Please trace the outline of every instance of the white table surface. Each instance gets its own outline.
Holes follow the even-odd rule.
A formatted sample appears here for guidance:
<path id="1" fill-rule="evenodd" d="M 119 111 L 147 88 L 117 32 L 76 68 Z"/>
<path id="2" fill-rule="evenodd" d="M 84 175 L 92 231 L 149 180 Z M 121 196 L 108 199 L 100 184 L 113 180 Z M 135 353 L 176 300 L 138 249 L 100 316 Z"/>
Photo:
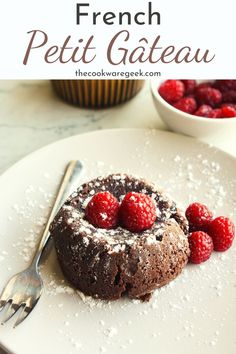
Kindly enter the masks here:
<path id="1" fill-rule="evenodd" d="M 127 103 L 110 109 L 102 110 L 87 110 L 74 107 L 65 103 L 55 96 L 48 81 L 0 81 L 0 173 L 2 173 L 9 167 L 24 156 L 37 149 L 45 145 L 66 137 L 93 130 L 109 128 L 153 128 L 165 130 L 166 128 L 158 116 L 153 104 L 149 88 L 149 84 L 147 81 L 143 90 L 133 99 Z M 214 145 L 236 156 L 236 132 L 231 132 L 229 135 L 207 138 L 203 140 Z M 0 349 L 0 354 L 6 353 Z"/>

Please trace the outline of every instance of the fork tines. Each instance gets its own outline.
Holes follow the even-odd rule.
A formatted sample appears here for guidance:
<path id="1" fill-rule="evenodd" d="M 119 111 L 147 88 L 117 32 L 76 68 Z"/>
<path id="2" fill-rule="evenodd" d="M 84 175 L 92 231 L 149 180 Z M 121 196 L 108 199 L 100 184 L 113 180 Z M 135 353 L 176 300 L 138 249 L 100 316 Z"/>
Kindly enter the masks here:
<path id="1" fill-rule="evenodd" d="M 0 301 L 0 312 L 3 312 L 4 308 L 6 310 L 4 314 L 2 321 L 1 319 L 1 324 L 3 325 L 9 320 L 13 317 L 13 315 L 19 312 L 19 315 L 13 327 L 14 328 L 20 324 L 29 314 L 31 311 L 33 309 L 27 306 L 23 303 L 19 305 L 20 304 L 16 304 L 12 303 L 12 300 L 7 301 L 1 300 Z M 7 307 L 8 303 L 10 305 Z M 21 312 L 20 310 L 21 308 Z"/>

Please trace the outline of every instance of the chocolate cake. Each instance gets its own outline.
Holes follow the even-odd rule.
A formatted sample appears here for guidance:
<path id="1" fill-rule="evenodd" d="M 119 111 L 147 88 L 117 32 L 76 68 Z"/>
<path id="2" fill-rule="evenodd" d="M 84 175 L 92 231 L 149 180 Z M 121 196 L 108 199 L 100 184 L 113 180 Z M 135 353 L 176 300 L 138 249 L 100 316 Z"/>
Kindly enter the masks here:
<path id="1" fill-rule="evenodd" d="M 64 275 L 70 281 L 73 286 L 88 295 L 102 299 L 114 300 L 119 298 L 124 294 L 131 298 L 148 300 L 154 289 L 165 285 L 179 275 L 188 260 L 189 253 L 188 236 L 188 222 L 178 209 L 175 203 L 167 197 L 153 185 L 142 179 L 138 179 L 124 174 L 112 174 L 105 178 L 100 177 L 82 185 L 77 191 L 73 193 L 61 208 L 50 227 L 51 234 L 54 240 L 57 256 Z M 140 192 L 146 194 L 152 198 L 156 204 L 157 215 L 155 223 L 151 228 L 140 233 L 133 233 L 119 226 L 111 230 L 96 228 L 85 219 L 85 207 L 94 194 L 103 191 L 110 191 L 120 202 L 127 192 Z"/>

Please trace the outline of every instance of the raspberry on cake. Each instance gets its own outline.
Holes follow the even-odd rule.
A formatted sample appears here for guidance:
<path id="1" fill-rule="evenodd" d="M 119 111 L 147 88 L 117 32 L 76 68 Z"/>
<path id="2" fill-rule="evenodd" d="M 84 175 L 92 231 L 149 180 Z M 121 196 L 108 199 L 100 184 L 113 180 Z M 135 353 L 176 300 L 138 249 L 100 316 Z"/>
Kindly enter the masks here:
<path id="1" fill-rule="evenodd" d="M 88 221 L 96 227 L 101 228 L 110 229 L 116 227 L 118 222 L 119 202 L 111 193 L 107 192 L 100 192 L 95 194 L 89 202 L 85 210 L 86 217 Z"/>
<path id="2" fill-rule="evenodd" d="M 156 207 L 153 200 L 149 196 L 142 193 L 129 192 L 122 201 L 119 213 L 119 217 L 121 225 L 128 230 L 132 232 L 139 232 L 143 231 L 152 227 L 156 219 Z"/>
<path id="3" fill-rule="evenodd" d="M 188 235 L 188 224 L 186 219 L 178 209 L 173 201 L 168 198 L 153 185 L 144 180 L 123 174 L 112 174 L 105 178 L 99 177 L 79 187 L 65 203 L 59 211 L 50 228 L 51 233 L 60 265 L 65 276 L 73 286 L 86 294 L 100 299 L 115 300 L 125 294 L 129 297 L 144 300 L 148 300 L 155 289 L 168 283 L 179 275 L 188 261 L 189 252 Z M 113 229 L 99 228 L 90 223 L 85 216 L 85 210 L 87 202 L 94 195 L 100 195 L 101 192 L 111 193 L 120 203 L 124 200 L 125 209 L 133 213 L 133 207 L 127 208 L 126 202 L 134 199 L 142 202 L 136 210 L 138 216 L 138 222 L 135 227 L 138 232 L 129 230 L 120 225 Z M 130 221 L 125 226 L 134 229 Z M 143 219 L 144 214 L 148 216 L 148 221 Z M 124 222 L 123 215 L 121 219 Z"/>

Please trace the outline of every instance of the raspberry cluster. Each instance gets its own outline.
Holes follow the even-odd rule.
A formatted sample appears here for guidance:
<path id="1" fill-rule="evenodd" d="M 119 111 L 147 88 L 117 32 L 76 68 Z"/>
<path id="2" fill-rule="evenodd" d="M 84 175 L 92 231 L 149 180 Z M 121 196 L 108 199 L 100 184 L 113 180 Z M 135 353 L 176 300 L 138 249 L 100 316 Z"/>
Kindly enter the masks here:
<path id="1" fill-rule="evenodd" d="M 190 231 L 189 241 L 190 251 L 191 251 L 189 261 L 193 263 L 198 264 L 203 262 L 210 258 L 213 249 L 216 251 L 221 252 L 225 251 L 231 247 L 235 234 L 235 227 L 232 221 L 228 217 L 220 216 L 213 219 L 213 214 L 206 205 L 197 202 L 189 205 L 186 211 L 186 217 L 189 223 L 189 227 Z"/>
<path id="2" fill-rule="evenodd" d="M 119 225 L 132 232 L 141 232 L 152 227 L 156 219 L 156 207 L 154 201 L 147 194 L 132 192 L 127 193 L 120 204 L 114 195 L 107 191 L 97 193 L 93 196 L 87 205 L 85 211 L 86 218 L 94 227 L 109 229 L 115 228 Z M 189 205 L 185 212 L 189 225 L 190 234 L 189 236 L 190 256 L 189 261 L 196 264 L 203 262 L 209 259 L 213 250 L 221 252 L 226 251 L 232 245 L 235 234 L 235 227 L 233 223 L 229 218 L 222 216 L 217 217 L 213 220 L 213 214 L 206 205 L 197 202 Z"/>
<path id="3" fill-rule="evenodd" d="M 156 207 L 153 200 L 148 195 L 141 193 L 131 192 L 127 193 L 121 203 L 109 192 L 99 192 L 93 196 L 87 205 L 85 212 L 86 217 L 89 222 L 96 227 L 100 228 L 111 229 L 116 227 L 119 225 L 132 232 L 140 232 L 152 227 L 156 219 Z"/>
<path id="4" fill-rule="evenodd" d="M 199 84 L 194 80 L 167 80 L 161 84 L 158 90 L 163 99 L 176 108 L 186 113 L 201 117 L 212 118 L 225 118 L 236 117 L 236 80 L 219 80 L 204 82 Z"/>

